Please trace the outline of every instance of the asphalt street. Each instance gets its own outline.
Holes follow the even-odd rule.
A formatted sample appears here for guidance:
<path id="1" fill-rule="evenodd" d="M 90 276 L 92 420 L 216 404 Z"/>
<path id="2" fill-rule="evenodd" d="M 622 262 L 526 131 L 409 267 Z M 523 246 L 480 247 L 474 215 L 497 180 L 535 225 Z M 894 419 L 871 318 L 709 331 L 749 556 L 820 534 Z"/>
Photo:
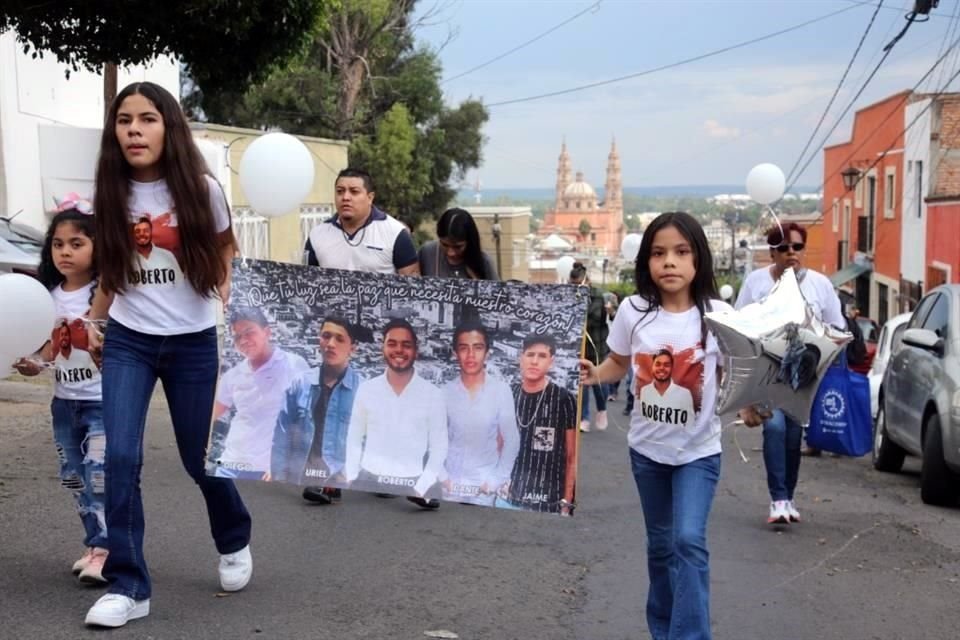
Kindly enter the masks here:
<path id="1" fill-rule="evenodd" d="M 49 388 L 39 384 L 0 381 L 0 639 L 146 638 L 365 639 L 414 640 L 420 638 L 601 640 L 648 639 L 644 619 L 646 580 L 643 522 L 628 462 L 622 403 L 612 404 L 609 430 L 582 434 L 577 516 L 564 518 L 447 504 L 437 512 L 420 511 L 408 503 L 348 491 L 342 504 L 326 507 L 306 504 L 295 487 L 245 481 L 240 488 L 254 517 L 254 578 L 245 592 L 219 594 L 214 551 L 200 494 L 180 466 L 161 394 L 150 413 L 142 482 L 147 516 L 146 553 L 154 581 L 151 616 L 114 631 L 85 630 L 82 617 L 101 591 L 78 584 L 68 569 L 82 551 L 82 531 L 68 494 L 58 486 L 49 419 Z M 797 502 L 805 521 L 776 531 L 764 523 L 768 504 L 760 449 L 760 431 L 741 428 L 725 430 L 722 479 L 711 517 L 712 616 L 715 639 L 951 639 L 959 636 L 954 608 L 960 594 L 960 510 L 928 507 L 919 502 L 919 461 L 909 459 L 903 475 L 879 474 L 865 459 L 804 459 Z"/>

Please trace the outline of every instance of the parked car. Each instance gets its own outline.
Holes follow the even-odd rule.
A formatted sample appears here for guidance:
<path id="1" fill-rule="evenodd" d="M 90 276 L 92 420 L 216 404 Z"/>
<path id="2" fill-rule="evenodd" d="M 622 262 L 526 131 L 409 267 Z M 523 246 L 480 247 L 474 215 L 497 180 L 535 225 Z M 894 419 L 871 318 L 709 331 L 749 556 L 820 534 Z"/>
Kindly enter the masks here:
<path id="1" fill-rule="evenodd" d="M 851 363 L 850 368 L 854 371 L 864 375 L 868 375 L 877 351 L 878 343 L 879 326 L 874 320 L 859 315 L 856 320 L 858 327 L 863 335 L 866 351 L 866 356 L 863 362 L 855 365 Z"/>
<path id="2" fill-rule="evenodd" d="M 900 470 L 907 454 L 922 456 L 921 497 L 924 503 L 943 505 L 954 504 L 960 496 L 960 285 L 943 285 L 932 290 L 919 303 L 902 334 L 902 346 L 890 358 L 881 386 L 880 399 L 881 410 L 874 428 L 873 465 L 880 471 L 896 472 Z"/>
<path id="3" fill-rule="evenodd" d="M 879 394 L 883 376 L 892 353 L 896 352 L 900 347 L 902 335 L 911 316 L 909 312 L 892 317 L 882 326 L 876 345 L 877 345 L 874 359 L 867 375 L 870 384 L 871 404 L 871 417 L 876 421 L 879 409 Z"/>
<path id="4" fill-rule="evenodd" d="M 0 217 L 0 273 L 24 273 L 29 275 L 36 276 L 44 240 L 44 234 L 30 226 L 18 223 L 6 218 Z"/>

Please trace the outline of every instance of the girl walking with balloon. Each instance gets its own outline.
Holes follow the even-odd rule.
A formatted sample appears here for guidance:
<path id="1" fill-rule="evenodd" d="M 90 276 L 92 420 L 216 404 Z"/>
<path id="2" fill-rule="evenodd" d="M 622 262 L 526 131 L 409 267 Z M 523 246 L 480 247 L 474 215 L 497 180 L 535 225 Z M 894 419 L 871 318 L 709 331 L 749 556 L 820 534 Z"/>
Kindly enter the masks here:
<path id="1" fill-rule="evenodd" d="M 72 566 L 73 573 L 84 583 L 98 585 L 106 583 L 102 571 L 107 555 L 107 534 L 104 510 L 104 462 L 105 440 L 102 416 L 100 364 L 90 354 L 85 322 L 96 285 L 94 225 L 90 204 L 75 196 L 61 203 L 49 226 L 41 252 L 39 279 L 50 291 L 56 310 L 53 335 L 34 357 L 21 359 L 15 364 L 19 373 L 26 376 L 37 376 L 48 363 L 55 369 L 54 397 L 51 404 L 54 441 L 59 454 L 61 486 L 72 492 L 85 533 L 84 539 L 85 553 Z"/>
<path id="2" fill-rule="evenodd" d="M 182 464 L 202 491 L 219 560 L 219 584 L 225 592 L 244 589 L 253 571 L 250 551 L 251 519 L 232 480 L 204 475 L 204 461 L 218 371 L 215 297 L 225 303 L 229 293 L 230 264 L 236 248 L 227 203 L 220 185 L 210 176 L 177 101 L 168 91 L 151 82 L 127 85 L 111 104 L 103 133 L 96 175 L 95 211 L 100 281 L 91 311 L 91 319 L 107 321 L 103 336 L 93 325 L 89 332 L 90 348 L 103 347 L 103 419 L 106 436 L 106 515 L 109 555 L 102 575 L 109 581 L 108 594 L 99 599 L 87 613 L 86 624 L 116 628 L 150 613 L 151 583 L 143 553 L 145 525 L 140 487 L 144 431 L 150 399 L 158 378 L 163 384 Z"/>
<path id="3" fill-rule="evenodd" d="M 634 365 L 637 408 L 632 412 L 628 437 L 631 464 L 642 507 L 646 529 L 649 584 L 646 611 L 648 629 L 655 640 L 699 640 L 711 638 L 709 608 L 709 557 L 706 538 L 707 522 L 720 472 L 721 426 L 715 411 L 718 392 L 720 353 L 716 340 L 706 329 L 704 313 L 731 309 L 716 292 L 711 252 L 701 225 L 684 211 L 658 215 L 644 233 L 635 261 L 636 293 L 622 301 L 607 338 L 610 354 L 599 366 L 581 359 L 581 383 L 592 384 L 617 381 Z"/>

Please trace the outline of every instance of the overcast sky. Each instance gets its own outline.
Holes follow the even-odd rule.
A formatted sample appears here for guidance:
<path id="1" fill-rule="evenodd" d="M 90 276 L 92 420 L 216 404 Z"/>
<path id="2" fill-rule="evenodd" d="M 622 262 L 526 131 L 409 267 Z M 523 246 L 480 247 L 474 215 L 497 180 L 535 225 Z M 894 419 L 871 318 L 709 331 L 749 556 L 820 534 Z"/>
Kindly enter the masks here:
<path id="1" fill-rule="evenodd" d="M 697 184 L 741 184 L 752 165 L 774 161 L 787 172 L 793 165 L 834 90 L 877 4 L 843 0 L 666 1 L 602 0 L 598 6 L 532 44 L 485 67 L 443 84 L 447 101 L 454 104 L 472 95 L 490 104 L 579 86 L 668 64 L 765 35 L 844 9 L 842 13 L 795 31 L 687 65 L 575 93 L 490 108 L 484 163 L 478 173 L 485 187 L 552 187 L 561 140 L 565 137 L 575 170 L 583 170 L 589 182 L 601 187 L 611 138 L 616 135 L 626 186 Z M 597 3 L 593 1 L 421 0 L 420 12 L 439 3 L 439 15 L 418 33 L 424 41 L 435 47 L 453 37 L 440 51 L 445 78 L 452 78 L 539 35 Z M 853 110 L 914 85 L 943 51 L 945 41 L 955 39 L 957 0 L 942 0 L 929 22 L 912 25 L 829 142 L 848 139 Z M 905 9 L 913 0 L 886 0 L 817 140 L 830 128 L 882 55 L 881 50 L 905 24 Z M 950 55 L 921 89 L 939 90 L 960 59 Z M 798 183 L 815 187 L 823 178 L 820 152 Z"/>

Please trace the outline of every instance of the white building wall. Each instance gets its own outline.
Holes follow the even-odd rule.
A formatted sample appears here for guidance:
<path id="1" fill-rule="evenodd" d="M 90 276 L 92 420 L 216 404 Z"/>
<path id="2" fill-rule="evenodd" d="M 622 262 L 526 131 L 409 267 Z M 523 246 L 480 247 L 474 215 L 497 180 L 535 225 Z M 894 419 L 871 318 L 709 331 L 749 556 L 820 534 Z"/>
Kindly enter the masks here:
<path id="1" fill-rule="evenodd" d="M 41 183 L 38 125 L 57 124 L 73 127 L 100 128 L 103 122 L 103 91 L 102 76 L 85 71 L 71 72 L 69 79 L 65 77 L 66 66 L 61 64 L 50 54 L 34 59 L 24 52 L 14 33 L 10 31 L 0 35 L 0 153 L 2 157 L 0 177 L 4 188 L 0 188 L 0 215 L 9 216 L 23 209 L 17 220 L 41 229 L 46 227 L 44 211 L 53 208 L 53 202 L 44 202 Z M 161 58 L 153 64 L 120 69 L 118 73 L 118 91 L 131 82 L 149 80 L 162 86 L 179 97 L 179 65 L 172 58 Z"/>
<path id="2" fill-rule="evenodd" d="M 931 162 L 931 125 L 933 118 L 933 108 L 922 115 L 919 121 L 908 130 L 905 135 L 902 200 L 901 271 L 903 279 L 914 281 L 925 280 L 926 258 L 925 254 L 926 244 L 926 228 L 927 206 L 924 200 L 929 190 L 929 186 L 935 162 Z M 907 105 L 905 112 L 905 126 L 929 105 L 930 99 L 924 99 Z M 922 185 L 918 190 L 918 182 Z"/>

